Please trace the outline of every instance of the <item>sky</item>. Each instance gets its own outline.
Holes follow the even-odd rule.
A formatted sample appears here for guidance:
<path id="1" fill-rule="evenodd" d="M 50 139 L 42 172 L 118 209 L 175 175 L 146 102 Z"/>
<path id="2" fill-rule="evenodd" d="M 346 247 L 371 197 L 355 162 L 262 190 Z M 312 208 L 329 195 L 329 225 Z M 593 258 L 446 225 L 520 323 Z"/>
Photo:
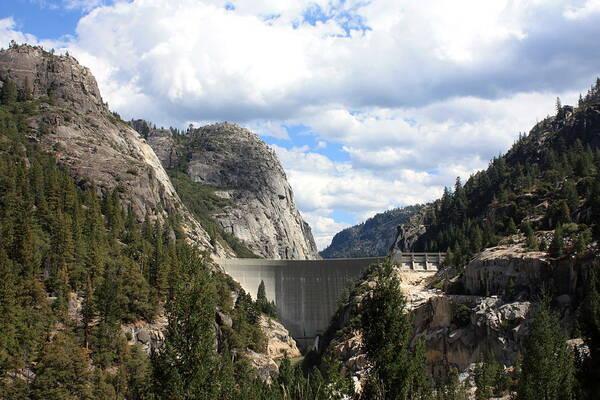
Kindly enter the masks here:
<path id="1" fill-rule="evenodd" d="M 128 0 L 0 0 L 0 47 L 7 47 L 11 40 L 43 45 L 60 53 L 67 51 L 94 72 L 105 101 L 125 119 L 145 118 L 161 126 L 184 127 L 222 121 L 235 122 L 254 131 L 277 152 L 294 192 L 297 206 L 311 226 L 319 249 L 326 247 L 335 233 L 384 210 L 434 200 L 459 177 L 464 181 L 475 171 L 486 167 L 491 158 L 506 151 L 522 131 L 527 133 L 536 122 L 553 113 L 557 96 L 566 104 L 574 104 L 580 92 L 584 94 L 600 73 L 600 0 L 317 0 Z"/>

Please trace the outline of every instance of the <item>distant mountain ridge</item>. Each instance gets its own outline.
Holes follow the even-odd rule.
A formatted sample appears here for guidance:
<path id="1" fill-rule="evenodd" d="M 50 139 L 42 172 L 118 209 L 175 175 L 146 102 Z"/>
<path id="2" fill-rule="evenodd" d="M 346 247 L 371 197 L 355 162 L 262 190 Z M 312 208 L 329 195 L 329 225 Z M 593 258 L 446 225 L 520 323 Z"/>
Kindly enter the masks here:
<path id="1" fill-rule="evenodd" d="M 330 245 L 319 254 L 324 258 L 350 258 L 386 256 L 396 237 L 397 227 L 407 222 L 410 218 L 421 210 L 422 205 L 414 205 L 386 211 L 378 214 L 357 225 L 344 229 L 335 235 Z"/>

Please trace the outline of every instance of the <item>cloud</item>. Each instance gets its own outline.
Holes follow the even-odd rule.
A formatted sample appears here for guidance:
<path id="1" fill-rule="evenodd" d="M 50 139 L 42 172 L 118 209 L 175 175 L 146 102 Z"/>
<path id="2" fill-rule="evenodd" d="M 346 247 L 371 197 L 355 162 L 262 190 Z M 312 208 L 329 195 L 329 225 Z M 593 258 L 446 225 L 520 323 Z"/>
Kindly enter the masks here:
<path id="1" fill-rule="evenodd" d="M 284 126 L 274 121 L 267 120 L 265 121 L 257 121 L 249 125 L 248 128 L 257 134 L 261 136 L 273 137 L 273 138 L 290 140 L 290 138 L 288 133 Z"/>
<path id="2" fill-rule="evenodd" d="M 110 103 L 120 103 L 123 114 L 155 114 L 173 121 L 233 119 L 246 122 L 255 119 L 284 120 L 319 108 L 337 105 L 343 110 L 377 107 L 397 108 L 418 107 L 457 97 L 503 98 L 523 91 L 565 90 L 575 81 L 580 85 L 592 78 L 600 61 L 600 44 L 590 39 L 600 33 L 600 26 L 591 18 L 576 21 L 565 16 L 581 10 L 554 2 L 532 2 L 428 1 L 424 4 L 411 2 L 352 2 L 264 1 L 252 2 L 136 0 L 96 8 L 80 20 L 74 47 L 112 64 L 115 70 L 100 82 Z M 143 96 L 144 101 L 125 104 L 119 100 L 125 96 L 122 88 L 128 88 L 132 95 Z M 108 81 L 118 83 L 119 90 L 112 90 Z M 311 17 L 311 9 L 319 12 Z M 360 19 L 361 24 L 348 23 Z"/>
<path id="3" fill-rule="evenodd" d="M 8 46 L 10 42 L 14 40 L 15 42 L 20 43 L 25 43 L 38 44 L 37 38 L 33 35 L 21 32 L 17 30 L 16 23 L 12 17 L 8 17 L 0 19 L 0 46 Z"/>
<path id="4" fill-rule="evenodd" d="M 567 18 L 575 20 L 580 19 L 587 18 L 596 14 L 600 13 L 600 0 L 587 0 L 582 6 L 578 7 L 576 6 L 567 8 L 564 14 Z"/>
<path id="5" fill-rule="evenodd" d="M 315 241 L 318 249 L 322 250 L 330 244 L 332 239 L 335 234 L 352 225 L 345 222 L 337 222 L 333 218 L 322 215 L 323 209 L 319 212 L 304 212 L 303 216 L 312 228 Z M 325 210 L 326 214 L 327 210 Z"/>
<path id="6" fill-rule="evenodd" d="M 85 10 L 73 36 L 43 43 L 67 50 L 92 69 L 109 104 L 125 118 L 145 118 L 165 126 L 225 120 L 241 123 L 267 139 L 289 143 L 286 147 L 274 146 L 286 169 L 300 207 L 321 243 L 331 236 L 333 230 L 350 222 L 340 220 L 335 211 L 342 211 L 357 220 L 391 207 L 432 200 L 458 176 L 464 177 L 485 166 L 490 158 L 507 149 L 518 135 L 551 112 L 556 95 L 568 104 L 593 81 L 600 65 L 600 26 L 597 22 L 600 5 L 599 0 L 539 1 L 426 0 L 422 2 L 385 0 L 366 2 L 362 0 L 203 0 L 135 0 L 106 4 L 102 1 L 63 0 L 61 5 Z M 38 38 L 19 32 L 11 17 L 0 21 L 0 43 L 7 44 L 11 39 L 36 43 Z M 305 126 L 312 143 L 287 127 Z"/>

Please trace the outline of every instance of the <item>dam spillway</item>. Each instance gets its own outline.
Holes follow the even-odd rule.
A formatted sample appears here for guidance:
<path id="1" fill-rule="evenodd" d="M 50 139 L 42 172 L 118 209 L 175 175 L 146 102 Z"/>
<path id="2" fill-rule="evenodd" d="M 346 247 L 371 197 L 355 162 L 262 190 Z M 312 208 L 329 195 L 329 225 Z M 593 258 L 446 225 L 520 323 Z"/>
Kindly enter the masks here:
<path id="1" fill-rule="evenodd" d="M 215 261 L 256 300 L 257 290 L 262 280 L 265 285 L 267 300 L 275 302 L 280 320 L 298 343 L 299 347 L 304 350 L 313 345 L 315 339 L 325 331 L 340 304 L 341 297 L 347 293 L 355 281 L 359 279 L 371 264 L 382 262 L 385 257 L 367 258 L 308 260 L 229 259 L 219 259 Z M 402 253 L 392 255 L 391 261 L 402 270 L 421 271 L 435 271 L 446 254 L 436 253 Z"/>

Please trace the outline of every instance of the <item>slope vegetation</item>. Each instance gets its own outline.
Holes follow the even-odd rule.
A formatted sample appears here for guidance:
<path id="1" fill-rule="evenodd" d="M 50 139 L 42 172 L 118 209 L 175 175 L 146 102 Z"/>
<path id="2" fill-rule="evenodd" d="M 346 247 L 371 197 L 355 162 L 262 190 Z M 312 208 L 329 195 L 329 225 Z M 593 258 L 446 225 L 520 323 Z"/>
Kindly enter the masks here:
<path id="1" fill-rule="evenodd" d="M 384 256 L 388 253 L 396 238 L 398 225 L 404 224 L 412 216 L 421 209 L 421 205 L 416 205 L 386 211 L 378 214 L 357 225 L 344 229 L 335 235 L 330 245 L 319 254 L 324 258 L 342 258 L 375 257 Z"/>

